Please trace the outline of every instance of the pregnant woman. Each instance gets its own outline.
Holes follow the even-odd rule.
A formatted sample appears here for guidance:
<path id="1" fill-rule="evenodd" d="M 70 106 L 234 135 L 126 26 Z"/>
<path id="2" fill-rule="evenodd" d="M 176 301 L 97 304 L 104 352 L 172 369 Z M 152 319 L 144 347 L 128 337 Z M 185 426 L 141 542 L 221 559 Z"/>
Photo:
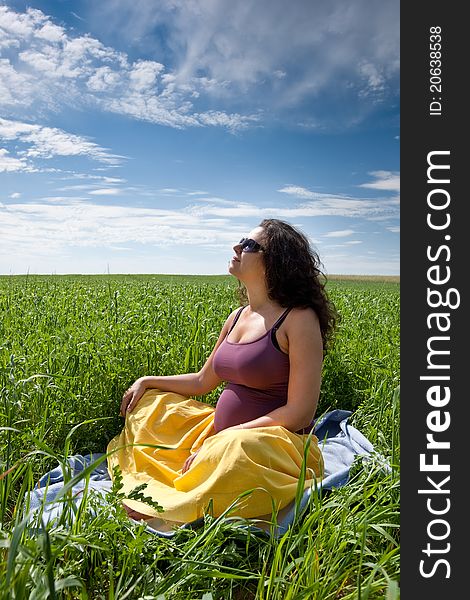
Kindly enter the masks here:
<path id="1" fill-rule="evenodd" d="M 232 514 L 248 518 L 271 514 L 273 507 L 280 510 L 294 499 L 308 441 L 305 488 L 322 477 L 322 456 L 315 435 L 308 436 L 312 428 L 320 391 L 323 359 L 335 324 L 335 310 L 325 293 L 319 259 L 303 233 L 286 222 L 267 218 L 236 245 L 228 270 L 242 285 L 246 302 L 226 319 L 212 352 L 199 372 L 172 376 L 147 376 L 137 379 L 123 395 L 120 412 L 125 418 L 124 430 L 108 444 L 108 466 L 111 476 L 114 465 L 119 465 L 123 476 L 124 492 L 129 492 L 138 485 L 146 483 L 145 494 L 163 506 L 162 514 L 140 501 L 126 500 L 126 510 L 133 519 L 150 519 L 156 516 L 177 523 L 193 521 L 208 511 L 215 516 L 221 515 L 244 491 L 253 490 L 241 498 Z M 222 383 L 226 383 L 215 407 L 193 399 L 213 390 Z"/>

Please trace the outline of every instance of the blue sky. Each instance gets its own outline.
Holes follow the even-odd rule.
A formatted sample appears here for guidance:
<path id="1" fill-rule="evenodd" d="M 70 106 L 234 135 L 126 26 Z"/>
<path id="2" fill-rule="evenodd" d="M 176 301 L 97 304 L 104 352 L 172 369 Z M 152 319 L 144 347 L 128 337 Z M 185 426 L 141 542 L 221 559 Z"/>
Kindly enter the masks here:
<path id="1" fill-rule="evenodd" d="M 281 218 L 303 229 L 321 257 L 326 274 L 399 274 L 399 2 L 395 0 L 295 0 L 102 0 L 0 1 L 0 273 L 226 273 L 232 245 L 266 217 Z"/>

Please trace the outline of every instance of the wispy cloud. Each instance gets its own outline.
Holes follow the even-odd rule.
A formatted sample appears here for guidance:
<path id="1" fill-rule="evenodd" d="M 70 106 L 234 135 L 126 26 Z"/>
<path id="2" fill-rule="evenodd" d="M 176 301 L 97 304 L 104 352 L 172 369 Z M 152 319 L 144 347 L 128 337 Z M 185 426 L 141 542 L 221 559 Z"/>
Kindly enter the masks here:
<path id="1" fill-rule="evenodd" d="M 365 174 L 347 186 L 344 175 L 354 168 L 338 159 L 322 180 L 322 188 L 308 181 L 308 157 L 319 147 L 312 131 L 334 129 L 335 136 L 365 118 L 382 104 L 387 108 L 386 141 L 396 147 L 393 122 L 398 98 L 398 3 L 299 0 L 286 6 L 285 0 L 108 0 L 81 3 L 79 13 L 71 13 L 63 3 L 34 3 L 52 10 L 58 19 L 32 7 L 21 11 L 19 2 L 4 2 L 0 7 L 0 172 L 5 183 L 0 210 L 0 263 L 5 271 L 22 264 L 23 257 L 43 256 L 43 264 L 97 264 L 107 250 L 129 251 L 127 268 L 142 267 L 135 254 L 164 257 L 170 269 L 189 256 L 196 272 L 201 251 L 205 269 L 220 258 L 217 248 L 226 248 L 264 217 L 283 218 L 305 228 L 312 241 L 346 256 L 359 255 L 363 235 L 365 255 L 373 244 L 371 228 L 384 235 L 381 257 L 398 238 L 399 172 L 374 170 L 378 165 L 395 168 L 396 162 L 374 145 L 372 160 L 368 148 L 374 117 L 359 132 L 358 154 Z M 273 140 L 273 160 L 266 160 L 267 140 Z M 248 129 L 245 135 L 225 136 Z M 308 142 L 311 152 L 302 152 Z"/>
<path id="2" fill-rule="evenodd" d="M 368 173 L 375 178 L 375 181 L 361 184 L 359 187 L 382 190 L 397 192 L 401 191 L 400 190 L 400 176 L 398 172 L 394 172 L 381 170 L 379 171 L 375 171 Z"/>
<path id="3" fill-rule="evenodd" d="M 367 218 L 369 214 L 377 217 L 377 211 L 372 203 L 366 201 L 366 207 L 362 206 L 364 200 L 346 200 L 356 207 L 346 210 L 340 205 L 335 208 L 330 204 L 312 202 L 291 206 L 279 206 L 265 207 L 219 198 L 198 199 L 197 203 L 170 209 L 128 206 L 112 204 L 102 205 L 80 196 L 71 197 L 54 195 L 46 197 L 40 202 L 15 202 L 4 206 L 0 214 L 2 230 L 21 239 L 34 226 L 35 235 L 51 237 L 51 242 L 84 246 L 101 246 L 112 242 L 122 244 L 133 242 L 158 245 L 177 241 L 184 244 L 204 244 L 204 235 L 199 235 L 200 231 L 208 230 L 207 239 L 233 241 L 233 223 L 248 219 L 259 219 L 270 216 L 289 219 L 335 214 Z M 89 196 L 114 196 L 120 192 L 119 188 L 105 188 L 88 191 Z M 332 238 L 344 238 L 355 234 L 352 229 L 330 231 L 323 237 Z M 354 245 L 360 241 L 345 242 Z"/>
<path id="4" fill-rule="evenodd" d="M 397 3 L 371 3 L 367 0 L 358 0 L 352 5 L 344 0 L 331 0 L 328 4 L 315 0 L 302 0 L 286 7 L 284 0 L 248 0 L 244 2 L 192 0 L 110 0 L 88 5 L 88 22 L 100 25 L 109 39 L 124 40 L 133 48 L 143 39 L 161 60 L 131 59 L 130 55 L 105 45 L 94 35 L 79 35 L 58 24 L 39 10 L 29 8 L 23 14 L 4 6 L 0 7 L 3 54 L 0 64 L 0 104 L 14 115 L 19 106 L 35 110 L 58 110 L 68 105 L 90 106 L 158 124 L 177 128 L 198 127 L 221 127 L 234 132 L 250 127 L 278 111 L 287 112 L 313 98 L 331 98 L 350 97 L 351 115 L 343 111 L 345 123 L 354 123 L 383 98 L 396 96 L 399 64 L 399 13 Z M 303 126 L 320 128 L 328 110 L 328 102 L 321 108 L 317 114 L 305 113 L 303 122 L 295 117 Z"/>
<path id="5" fill-rule="evenodd" d="M 130 60 L 127 54 L 106 46 L 90 35 L 77 36 L 52 22 L 51 18 L 38 10 L 29 8 L 25 13 L 16 12 L 5 6 L 0 6 L 0 29 L 2 33 L 3 57 L 0 64 L 0 106 L 9 110 L 12 115 L 16 114 L 17 109 L 27 107 L 38 115 L 43 110 L 56 111 L 67 106 L 91 106 L 158 124 L 179 128 L 208 126 L 223 127 L 231 131 L 242 129 L 257 121 L 259 117 L 255 114 L 246 115 L 218 110 L 202 110 L 194 105 L 201 93 L 208 90 L 206 77 L 195 77 L 190 81 L 182 83 L 162 63 L 152 60 Z"/>
<path id="6" fill-rule="evenodd" d="M 79 197 L 57 197 L 44 197 L 41 202 L 13 203 L 1 206 L 0 215 L 2 234 L 0 242 L 0 250 L 8 257 L 27 248 L 34 248 L 39 240 L 50 247 L 50 253 L 69 247 L 109 247 L 116 244 L 121 245 L 132 242 L 145 245 L 164 246 L 170 244 L 199 245 L 219 243 L 225 246 L 233 241 L 234 232 L 233 227 L 229 220 L 215 220 L 199 218 L 191 211 L 172 210 L 111 205 L 98 205 Z"/>
<path id="7" fill-rule="evenodd" d="M 87 197 L 71 196 L 48 196 L 41 198 L 41 201 L 52 204 L 64 204 L 71 205 L 77 202 L 87 201 Z"/>
<path id="8" fill-rule="evenodd" d="M 88 192 L 90 195 L 103 196 L 117 195 L 121 193 L 121 191 L 117 188 L 99 188 L 101 189 L 96 189 L 89 192 Z"/>
<path id="9" fill-rule="evenodd" d="M 103 175 L 96 175 L 92 173 L 81 172 L 77 171 L 73 171 L 62 169 L 60 175 L 55 179 L 65 181 L 72 180 L 88 180 L 96 184 L 106 185 L 123 184 L 127 182 L 127 180 L 121 177 L 114 177 Z"/>
<path id="10" fill-rule="evenodd" d="M 277 190 L 278 192 L 283 193 L 301 198 L 308 199 L 319 199 L 323 196 L 321 194 L 300 186 L 289 185 Z"/>
<path id="11" fill-rule="evenodd" d="M 8 150 L 4 148 L 0 148 L 0 172 L 16 172 L 20 171 L 31 172 L 35 170 L 31 164 L 24 158 L 19 158 L 10 156 Z"/>
<path id="12" fill-rule="evenodd" d="M 278 192 L 290 195 L 306 201 L 301 205 L 291 210 L 292 214 L 298 216 L 332 216 L 356 218 L 361 217 L 371 220 L 378 220 L 398 217 L 398 209 L 399 203 L 397 198 L 356 198 L 351 196 L 327 194 L 313 191 L 303 187 L 293 185 L 289 185 L 278 190 Z"/>
<path id="13" fill-rule="evenodd" d="M 355 233 L 352 229 L 348 229 L 346 230 L 342 230 L 332 231 L 325 234 L 324 233 L 324 237 L 331 237 L 335 238 L 348 237 L 354 234 Z"/>
<path id="14" fill-rule="evenodd" d="M 337 99 L 341 96 L 350 98 L 351 115 L 343 108 L 340 117 L 334 109 L 336 121 L 357 122 L 362 113 L 388 97 L 397 96 L 399 64 L 399 7 L 397 3 L 372 3 L 368 0 L 357 0 L 353 3 L 342 0 L 300 0 L 287 6 L 284 0 L 246 0 L 242 3 L 225 0 L 210 2 L 203 0 L 111 0 L 105 3 L 93 3 L 92 16 L 105 23 L 107 35 L 125 36 L 128 44 L 139 46 L 138 40 L 155 40 L 155 52 L 168 58 L 175 66 L 172 76 L 177 84 L 193 87 L 198 80 L 198 91 L 220 100 L 241 98 L 245 105 L 263 107 L 269 104 L 270 111 L 287 111 L 315 98 Z M 314 115 L 310 107 L 303 125 L 320 129 L 329 109 L 317 102 Z M 169 34 L 164 45 L 158 33 L 163 30 Z"/>
<path id="15" fill-rule="evenodd" d="M 209 204 L 216 205 L 229 206 L 235 209 L 240 208 L 241 205 L 233 201 L 218 197 L 208 196 L 204 196 L 206 197 L 201 197 L 197 198 L 197 201 Z M 205 212 L 203 208 L 201 212 Z M 187 195 L 193 195 L 192 193 Z"/>
<path id="16" fill-rule="evenodd" d="M 205 191 L 195 190 L 197 191 L 192 191 L 188 192 L 188 195 L 191 196 L 203 196 L 209 194 Z"/>
<path id="17" fill-rule="evenodd" d="M 158 190 L 158 192 L 159 194 L 171 196 L 178 194 L 182 194 L 184 193 L 180 190 L 176 188 L 162 188 Z"/>
<path id="18" fill-rule="evenodd" d="M 228 249 L 237 237 L 245 232 L 247 223 L 266 217 L 284 218 L 295 222 L 296 218 L 316 216 L 331 212 L 320 205 L 320 213 L 315 201 L 292 206 L 263 207 L 221 198 L 213 198 L 210 203 L 204 201 L 172 208 L 139 207 L 116 204 L 111 194 L 109 203 L 95 203 L 90 196 L 65 196 L 57 194 L 43 197 L 35 201 L 21 201 L 17 196 L 0 206 L 0 251 L 5 265 L 12 264 L 13 256 L 22 256 L 29 260 L 42 256 L 46 264 L 54 264 L 53 256 L 73 255 L 77 248 L 101 248 L 111 251 L 117 247 L 126 248 L 131 244 L 134 258 L 139 248 L 180 248 L 179 253 L 186 246 L 213 251 L 217 248 Z M 326 260 L 335 248 L 352 248 L 363 243 L 360 239 L 342 240 L 355 234 L 353 228 L 328 232 L 321 237 L 342 242 L 335 245 L 322 244 L 322 260 Z M 337 254 L 330 264 L 330 272 L 340 272 L 334 261 L 339 259 Z M 367 218 L 367 212 L 361 211 L 355 215 L 360 218 Z M 312 238 L 312 242 L 318 246 L 318 241 Z M 367 205 L 370 212 L 372 207 Z"/>
<path id="19" fill-rule="evenodd" d="M 86 138 L 66 132 L 60 129 L 5 119 L 0 117 L 0 139 L 4 142 L 14 142 L 15 147 L 21 144 L 21 148 L 17 152 L 17 158 L 10 158 L 6 156 L 6 150 L 4 150 L 5 164 L 10 163 L 12 171 L 33 171 L 33 159 L 49 159 L 59 156 L 85 156 L 93 160 L 112 166 L 122 163 L 124 157 L 112 153 Z"/>

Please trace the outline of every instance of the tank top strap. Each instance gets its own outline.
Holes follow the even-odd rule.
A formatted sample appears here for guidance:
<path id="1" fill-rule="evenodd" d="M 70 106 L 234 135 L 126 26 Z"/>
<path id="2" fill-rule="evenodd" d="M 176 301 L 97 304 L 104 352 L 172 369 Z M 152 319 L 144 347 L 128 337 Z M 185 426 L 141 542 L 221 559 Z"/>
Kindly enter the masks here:
<path id="1" fill-rule="evenodd" d="M 227 336 L 228 336 L 235 326 L 242 312 L 246 307 L 247 306 L 242 306 L 238 311 L 236 314 L 234 319 L 227 334 Z"/>
<path id="2" fill-rule="evenodd" d="M 272 331 L 277 331 L 277 330 L 281 325 L 289 313 L 292 309 L 292 307 L 288 308 L 281 314 L 281 315 L 275 323 L 272 328 Z"/>

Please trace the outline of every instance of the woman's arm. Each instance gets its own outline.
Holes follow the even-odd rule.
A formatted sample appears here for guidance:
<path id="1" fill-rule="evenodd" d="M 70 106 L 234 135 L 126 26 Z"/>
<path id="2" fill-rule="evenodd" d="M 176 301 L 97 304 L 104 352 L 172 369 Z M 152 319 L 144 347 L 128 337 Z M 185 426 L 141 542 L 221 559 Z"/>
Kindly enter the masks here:
<path id="1" fill-rule="evenodd" d="M 216 343 L 210 355 L 201 370 L 196 373 L 192 373 L 168 376 L 145 376 L 138 379 L 134 382 L 128 390 L 124 393 L 120 409 L 120 413 L 123 417 L 126 412 L 132 411 L 144 393 L 148 389 L 158 389 L 162 391 L 171 391 L 186 396 L 197 396 L 205 394 L 216 388 L 221 382 L 220 378 L 216 375 L 213 369 L 213 358 L 216 351 L 222 342 L 228 332 L 234 317 L 237 311 L 233 311 L 224 324 L 222 328 Z"/>
<path id="2" fill-rule="evenodd" d="M 274 410 L 263 416 L 239 425 L 228 428 L 230 429 L 244 429 L 277 425 L 281 425 L 293 432 L 308 426 L 314 417 L 318 402 L 320 391 L 323 356 L 322 338 L 318 319 L 313 309 L 293 309 L 284 322 L 284 332 L 287 337 L 290 368 L 288 388 L 288 399 L 286 405 Z"/>

